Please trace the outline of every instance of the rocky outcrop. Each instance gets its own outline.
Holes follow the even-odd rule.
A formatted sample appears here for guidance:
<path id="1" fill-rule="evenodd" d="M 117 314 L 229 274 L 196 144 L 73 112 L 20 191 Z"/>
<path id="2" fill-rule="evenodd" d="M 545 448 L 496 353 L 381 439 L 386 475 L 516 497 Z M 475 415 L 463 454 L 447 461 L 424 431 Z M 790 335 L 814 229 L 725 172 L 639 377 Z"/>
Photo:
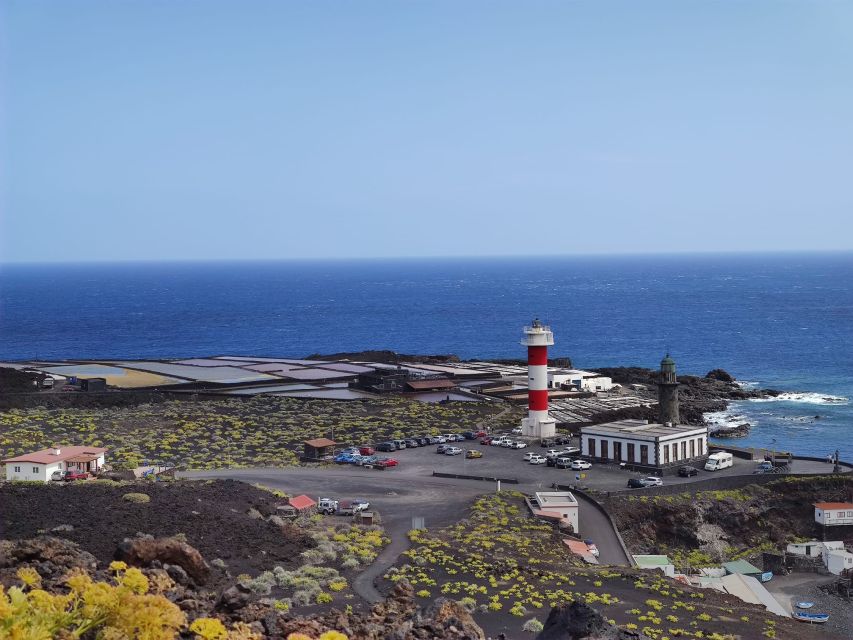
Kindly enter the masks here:
<path id="1" fill-rule="evenodd" d="M 277 628 L 271 635 L 287 637 L 289 633 L 302 633 L 311 637 L 317 637 L 326 630 L 336 630 L 358 640 L 431 640 L 435 639 L 450 640 L 485 640 L 485 633 L 474 621 L 467 609 L 457 602 L 444 598 L 437 599 L 426 611 L 415 604 L 413 587 L 406 581 L 400 580 L 386 600 L 375 605 L 369 613 L 348 615 L 335 610 L 327 614 L 279 620 Z"/>
<path id="2" fill-rule="evenodd" d="M 0 582 L 11 584 L 19 582 L 14 574 L 18 567 L 27 566 L 35 569 L 41 577 L 45 587 L 58 586 L 68 570 L 78 568 L 90 573 L 95 571 L 97 564 L 95 557 L 91 554 L 80 550 L 77 544 L 60 538 L 43 536 L 36 538 L 16 541 L 0 540 Z"/>
<path id="3" fill-rule="evenodd" d="M 565 604 L 552 608 L 541 632 L 536 636 L 536 640 L 649 640 L 648 636 L 644 635 L 639 632 L 619 628 L 606 621 L 602 615 L 585 603 L 576 601 L 569 604 Z"/>
<path id="4" fill-rule="evenodd" d="M 138 538 L 136 539 L 125 539 L 119 546 L 114 557 L 131 565 L 142 567 L 150 567 L 155 561 L 162 565 L 178 565 L 196 584 L 204 585 L 210 575 L 210 568 L 200 553 L 193 546 L 174 538 Z"/>

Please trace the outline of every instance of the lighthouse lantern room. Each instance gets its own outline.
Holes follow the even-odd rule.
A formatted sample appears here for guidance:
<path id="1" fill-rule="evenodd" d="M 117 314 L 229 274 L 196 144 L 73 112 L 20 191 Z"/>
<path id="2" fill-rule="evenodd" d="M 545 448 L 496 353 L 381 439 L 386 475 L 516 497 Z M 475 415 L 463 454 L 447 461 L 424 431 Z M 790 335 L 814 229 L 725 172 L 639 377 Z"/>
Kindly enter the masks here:
<path id="1" fill-rule="evenodd" d="M 522 420 L 522 435 L 538 439 L 553 437 L 556 431 L 556 421 L 549 416 L 548 409 L 547 369 L 548 365 L 547 349 L 554 344 L 553 334 L 548 326 L 543 325 L 538 319 L 534 319 L 531 325 L 523 328 L 525 336 L 521 343 L 528 348 L 528 416 Z"/>

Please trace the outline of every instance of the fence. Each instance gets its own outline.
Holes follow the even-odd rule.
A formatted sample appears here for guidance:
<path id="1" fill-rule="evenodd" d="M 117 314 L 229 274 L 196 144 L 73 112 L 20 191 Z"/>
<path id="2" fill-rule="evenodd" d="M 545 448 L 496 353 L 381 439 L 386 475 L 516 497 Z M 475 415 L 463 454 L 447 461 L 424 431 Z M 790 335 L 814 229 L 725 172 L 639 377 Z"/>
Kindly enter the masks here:
<path id="1" fill-rule="evenodd" d="M 518 484 L 518 480 L 515 478 L 504 478 L 480 476 L 469 475 L 439 472 L 434 471 L 432 475 L 435 477 L 479 480 L 484 481 L 499 482 L 510 484 Z"/>

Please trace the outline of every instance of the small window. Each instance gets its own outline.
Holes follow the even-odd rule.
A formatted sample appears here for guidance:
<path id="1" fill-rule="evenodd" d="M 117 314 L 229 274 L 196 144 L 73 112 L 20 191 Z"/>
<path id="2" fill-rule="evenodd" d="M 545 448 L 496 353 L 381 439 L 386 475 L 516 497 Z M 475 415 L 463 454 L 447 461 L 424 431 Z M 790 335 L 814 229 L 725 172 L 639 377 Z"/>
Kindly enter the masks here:
<path id="1" fill-rule="evenodd" d="M 39 472 L 39 467 L 34 467 L 33 466 L 32 471 L 34 474 L 38 474 Z"/>
<path id="2" fill-rule="evenodd" d="M 14 472 L 19 473 L 20 473 L 21 469 L 21 467 L 19 466 L 15 466 L 14 468 Z"/>

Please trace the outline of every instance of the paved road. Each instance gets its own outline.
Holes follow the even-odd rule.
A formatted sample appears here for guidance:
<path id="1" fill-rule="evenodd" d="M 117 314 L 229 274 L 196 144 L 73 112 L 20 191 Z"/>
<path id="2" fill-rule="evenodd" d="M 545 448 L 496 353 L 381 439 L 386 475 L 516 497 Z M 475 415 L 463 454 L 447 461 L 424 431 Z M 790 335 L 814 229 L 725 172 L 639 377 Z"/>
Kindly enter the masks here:
<path id="1" fill-rule="evenodd" d="M 374 580 L 392 566 L 398 556 L 409 547 L 407 533 L 412 527 L 414 518 L 423 518 L 427 528 L 440 528 L 457 522 L 475 497 L 494 489 L 490 484 L 476 481 L 462 481 L 429 477 L 417 478 L 410 473 L 396 473 L 393 469 L 382 472 L 350 467 L 336 467 L 329 469 L 304 468 L 270 469 L 250 469 L 186 472 L 179 475 L 190 478 L 226 478 L 261 484 L 284 491 L 292 495 L 304 493 L 316 498 L 324 495 L 367 499 L 381 513 L 382 523 L 392 541 L 366 570 L 355 579 L 353 586 L 355 591 L 368 602 L 380 601 L 383 597 L 374 586 Z"/>

